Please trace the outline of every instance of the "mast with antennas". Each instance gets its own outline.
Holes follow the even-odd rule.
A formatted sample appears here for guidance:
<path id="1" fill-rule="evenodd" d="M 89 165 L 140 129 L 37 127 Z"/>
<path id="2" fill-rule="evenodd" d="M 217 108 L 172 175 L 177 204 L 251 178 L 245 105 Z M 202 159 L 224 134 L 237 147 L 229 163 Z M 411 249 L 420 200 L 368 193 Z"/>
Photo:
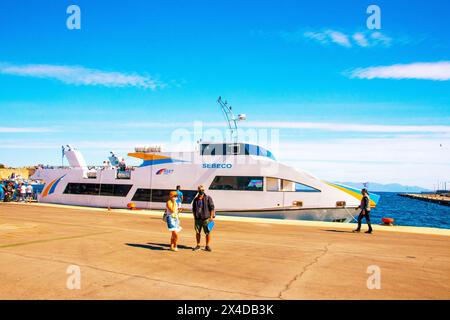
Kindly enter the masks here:
<path id="1" fill-rule="evenodd" d="M 237 124 L 239 121 L 243 121 L 247 119 L 245 114 L 238 114 L 237 118 L 233 113 L 231 104 L 229 106 L 227 100 L 223 101 L 220 95 L 217 101 L 219 105 L 220 105 L 226 119 L 230 133 L 231 140 L 236 143 L 238 142 L 238 131 Z"/>

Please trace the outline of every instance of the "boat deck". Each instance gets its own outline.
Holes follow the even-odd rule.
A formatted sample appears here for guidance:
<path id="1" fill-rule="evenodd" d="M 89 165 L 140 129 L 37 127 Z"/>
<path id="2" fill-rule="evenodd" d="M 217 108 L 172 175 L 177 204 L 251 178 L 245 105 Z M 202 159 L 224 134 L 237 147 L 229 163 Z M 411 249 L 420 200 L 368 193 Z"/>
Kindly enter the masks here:
<path id="1" fill-rule="evenodd" d="M 213 252 L 194 252 L 190 249 L 194 244 L 193 221 L 189 215 L 182 217 L 183 230 L 180 235 L 180 252 L 170 252 L 167 247 L 170 236 L 161 219 L 161 213 L 135 211 L 76 208 L 53 205 L 0 203 L 0 299 L 420 299 L 450 299 L 450 230 L 376 226 L 374 235 L 350 233 L 354 225 L 318 222 L 286 221 L 222 217 L 217 219 L 212 242 Z M 367 289 L 368 266 L 378 266 L 381 271 L 381 289 Z M 71 266 L 79 267 L 81 288 L 71 290 L 66 287 Z"/>

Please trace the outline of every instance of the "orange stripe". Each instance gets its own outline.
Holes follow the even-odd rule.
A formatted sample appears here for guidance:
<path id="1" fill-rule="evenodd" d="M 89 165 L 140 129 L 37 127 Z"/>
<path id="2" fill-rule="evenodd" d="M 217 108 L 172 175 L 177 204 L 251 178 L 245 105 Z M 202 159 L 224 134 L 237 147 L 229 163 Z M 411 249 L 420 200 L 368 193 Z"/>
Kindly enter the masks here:
<path id="1" fill-rule="evenodd" d="M 49 191 L 52 186 L 56 181 L 58 179 L 54 179 L 48 186 L 46 186 L 43 192 L 43 197 L 47 196 Z"/>
<path id="2" fill-rule="evenodd" d="M 152 154 L 144 153 L 129 153 L 128 156 L 138 158 L 144 160 L 151 160 L 162 159 L 166 159 L 170 157 L 166 156 Z"/>

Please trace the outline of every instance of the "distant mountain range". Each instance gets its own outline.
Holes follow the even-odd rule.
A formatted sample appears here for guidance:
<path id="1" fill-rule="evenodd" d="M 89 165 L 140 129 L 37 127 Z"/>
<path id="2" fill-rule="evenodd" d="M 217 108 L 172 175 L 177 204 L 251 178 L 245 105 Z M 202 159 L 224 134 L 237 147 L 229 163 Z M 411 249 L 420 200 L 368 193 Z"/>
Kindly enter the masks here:
<path id="1" fill-rule="evenodd" d="M 416 186 L 407 186 L 395 183 L 387 184 L 383 184 L 371 182 L 368 182 L 368 188 L 370 191 L 389 192 L 405 192 L 414 193 L 427 192 L 431 190 Z M 351 187 L 353 187 L 359 189 L 365 188 L 364 187 L 363 183 L 349 182 L 337 182 Z"/>

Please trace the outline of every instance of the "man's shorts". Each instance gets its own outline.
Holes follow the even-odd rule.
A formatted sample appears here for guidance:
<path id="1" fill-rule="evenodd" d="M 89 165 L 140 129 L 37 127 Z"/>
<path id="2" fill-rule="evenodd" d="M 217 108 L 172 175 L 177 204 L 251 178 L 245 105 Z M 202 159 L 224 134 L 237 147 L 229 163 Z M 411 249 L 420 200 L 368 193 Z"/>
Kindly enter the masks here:
<path id="1" fill-rule="evenodd" d="M 195 225 L 194 225 L 196 233 L 198 234 L 201 233 L 202 228 L 204 232 L 207 236 L 209 234 L 208 225 L 210 219 L 195 219 Z"/>

